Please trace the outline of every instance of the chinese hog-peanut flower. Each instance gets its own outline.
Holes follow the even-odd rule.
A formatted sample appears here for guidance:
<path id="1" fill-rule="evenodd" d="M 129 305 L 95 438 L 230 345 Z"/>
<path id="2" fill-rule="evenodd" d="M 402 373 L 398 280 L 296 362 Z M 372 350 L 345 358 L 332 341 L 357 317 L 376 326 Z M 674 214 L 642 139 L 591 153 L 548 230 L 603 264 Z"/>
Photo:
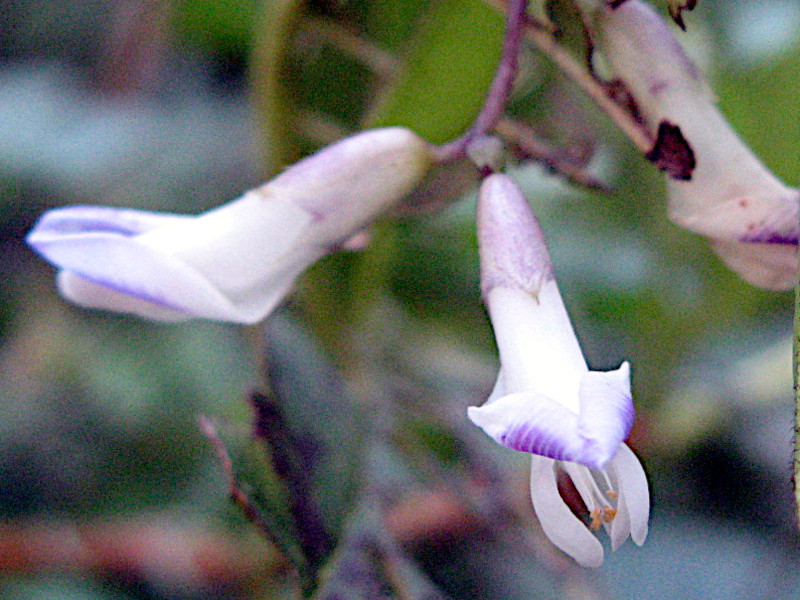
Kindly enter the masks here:
<path id="1" fill-rule="evenodd" d="M 605 527 L 615 551 L 629 536 L 640 546 L 648 535 L 649 495 L 645 473 L 632 451 L 624 443 L 635 418 L 627 362 L 613 372 L 589 371 L 554 278 L 552 266 L 540 226 L 517 184 L 506 175 L 494 174 L 483 181 L 478 200 L 478 238 L 480 251 L 482 294 L 493 326 L 500 357 L 500 370 L 493 392 L 482 406 L 468 408 L 469 418 L 501 445 L 532 454 L 531 487 L 532 504 L 545 533 L 554 544 L 585 567 L 601 566 L 604 554 L 601 543 L 591 531 Z M 588 510 L 589 527 L 573 513 L 559 493 L 556 477 L 560 469 L 570 477 Z"/>
<path id="2" fill-rule="evenodd" d="M 769 289 L 789 289 L 796 283 L 800 192 L 784 185 L 759 161 L 736 134 L 716 107 L 713 95 L 703 76 L 684 51 L 664 21 L 647 5 L 639 0 L 628 0 L 614 9 L 604 0 L 584 0 L 584 7 L 592 5 L 592 31 L 595 41 L 616 76 L 628 89 L 643 121 L 655 138 L 661 129 L 677 126 L 691 152 L 694 169 L 683 179 L 667 178 L 670 217 L 678 225 L 707 237 L 724 262 L 749 283 Z M 655 149 L 669 156 L 670 147 L 660 148 Z"/>
<path id="3" fill-rule="evenodd" d="M 42 256 L 59 268 L 57 285 L 63 297 L 82 306 L 135 314 L 143 317 L 167 321 L 201 318 L 250 324 L 265 318 L 289 291 L 296 277 L 315 261 L 345 243 L 389 207 L 399 201 L 421 181 L 433 160 L 430 146 L 406 128 L 386 128 L 363 132 L 334 144 L 294 164 L 272 180 L 233 201 L 196 216 L 189 216 L 103 207 L 75 206 L 51 210 L 42 216 L 26 240 Z"/>

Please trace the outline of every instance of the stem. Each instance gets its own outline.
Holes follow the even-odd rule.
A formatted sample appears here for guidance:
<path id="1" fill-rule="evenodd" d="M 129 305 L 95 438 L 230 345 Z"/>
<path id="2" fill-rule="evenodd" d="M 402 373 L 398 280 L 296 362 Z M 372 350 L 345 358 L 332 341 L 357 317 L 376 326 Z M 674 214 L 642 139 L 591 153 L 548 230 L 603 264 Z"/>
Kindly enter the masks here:
<path id="1" fill-rule="evenodd" d="M 589 70 L 558 42 L 550 28 L 526 14 L 523 16 L 526 39 L 534 45 L 558 67 L 563 73 L 568 78 L 589 96 L 592 100 L 632 142 L 641 152 L 646 153 L 652 149 L 655 141 L 648 131 L 623 107 L 616 102 L 608 95 L 605 85 L 595 77 Z M 501 11 L 510 9 L 510 0 L 485 0 L 483 1 Z"/>
<path id="2" fill-rule="evenodd" d="M 496 127 L 498 133 L 512 145 L 518 148 L 518 154 L 527 159 L 532 159 L 545 165 L 571 182 L 597 191 L 610 192 L 611 188 L 604 182 L 587 171 L 582 164 L 578 164 L 563 150 L 552 145 L 538 137 L 534 129 L 525 123 L 508 118 L 504 118 L 499 121 Z"/>
<path id="3" fill-rule="evenodd" d="M 795 304 L 794 325 L 793 348 L 793 374 L 795 405 L 794 444 L 793 469 L 793 481 L 796 515 L 800 524 L 800 389 L 797 384 L 800 384 L 800 282 L 795 291 Z"/>
<path id="4" fill-rule="evenodd" d="M 551 32 L 532 19 L 526 17 L 525 21 L 527 26 L 526 37 L 544 54 L 554 62 L 564 74 L 588 95 L 592 100 L 632 142 L 640 151 L 647 153 L 653 148 L 654 140 L 647 130 L 633 118 L 631 114 L 609 96 L 603 83 L 596 78 L 559 43 Z"/>
<path id="5" fill-rule="evenodd" d="M 465 155 L 467 147 L 475 139 L 483 136 L 494 128 L 502 116 L 512 89 L 518 70 L 518 59 L 524 27 L 526 22 L 528 0 L 509 0 L 505 36 L 502 53 L 494 79 L 487 95 L 486 100 L 471 129 L 461 137 L 439 148 L 439 159 L 443 161 L 459 159 Z"/>

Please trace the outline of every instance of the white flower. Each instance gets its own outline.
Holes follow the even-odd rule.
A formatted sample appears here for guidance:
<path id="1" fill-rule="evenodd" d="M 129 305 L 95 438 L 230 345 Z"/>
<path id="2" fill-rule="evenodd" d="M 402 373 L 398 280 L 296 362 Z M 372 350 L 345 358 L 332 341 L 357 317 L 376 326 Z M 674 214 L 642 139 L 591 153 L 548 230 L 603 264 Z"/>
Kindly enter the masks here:
<path id="1" fill-rule="evenodd" d="M 356 134 L 296 163 L 274 179 L 231 202 L 197 216 L 188 216 L 101 207 L 78 206 L 52 210 L 44 215 L 26 239 L 33 248 L 60 269 L 57 280 L 60 292 L 68 299 L 83 306 L 123 312 L 166 321 L 202 318 L 252 324 L 264 318 L 290 290 L 296 277 L 315 261 L 343 244 L 419 184 L 433 160 L 430 146 L 406 128 L 386 128 Z"/>
<path id="2" fill-rule="evenodd" d="M 484 406 L 468 408 L 469 418 L 499 443 L 513 449 L 533 454 L 531 481 L 532 503 L 547 536 L 583 566 L 599 566 L 603 559 L 602 546 L 581 520 L 574 516 L 557 491 L 556 469 L 563 469 L 574 482 L 589 511 L 593 529 L 606 525 L 615 550 L 629 535 L 641 546 L 647 534 L 649 499 L 646 477 L 635 455 L 622 443 L 630 431 L 634 418 L 627 362 L 614 372 L 589 371 L 556 284 L 543 233 L 520 189 L 507 175 L 492 175 L 483 182 L 478 200 L 478 237 L 480 250 L 482 290 L 497 341 L 501 366 L 494 390 Z"/>
<path id="3" fill-rule="evenodd" d="M 786 186 L 768 171 L 734 132 L 716 107 L 713 95 L 704 79 L 660 17 L 647 5 L 639 0 L 629 0 L 612 9 L 606 1 L 585 3 L 593 6 L 593 32 L 596 44 L 608 61 L 616 76 L 624 83 L 648 129 L 655 136 L 664 123 L 678 127 L 693 154 L 695 166 L 689 179 L 667 178 L 670 218 L 680 226 L 708 237 L 713 247 L 730 268 L 752 284 L 771 289 L 788 289 L 795 285 L 797 277 L 797 249 L 799 229 L 800 192 Z"/>

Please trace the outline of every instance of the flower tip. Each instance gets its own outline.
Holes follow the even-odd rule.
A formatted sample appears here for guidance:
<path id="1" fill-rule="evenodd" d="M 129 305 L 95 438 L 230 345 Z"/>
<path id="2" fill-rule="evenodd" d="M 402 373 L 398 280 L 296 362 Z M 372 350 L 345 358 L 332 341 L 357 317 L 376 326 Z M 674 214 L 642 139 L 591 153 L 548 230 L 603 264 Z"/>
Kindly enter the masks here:
<path id="1" fill-rule="evenodd" d="M 509 428 L 502 418 L 502 413 L 498 414 L 491 408 L 491 404 L 482 406 L 472 406 L 467 408 L 467 415 L 474 425 L 478 426 L 488 435 L 497 442 L 502 444 L 503 433 Z"/>
<path id="2" fill-rule="evenodd" d="M 641 547 L 645 543 L 648 533 L 648 526 L 646 522 L 642 528 L 633 528 L 631 531 L 631 539 L 637 546 Z"/>
<path id="3" fill-rule="evenodd" d="M 628 381 L 630 379 L 631 367 L 629 361 L 623 361 L 618 369 L 610 372 L 618 375 L 619 379 Z"/>
<path id="4" fill-rule="evenodd" d="M 481 270 L 481 286 L 485 297 L 493 289 L 499 287 L 521 290 L 536 296 L 545 282 L 553 279 L 553 271 L 543 232 L 523 192 L 512 178 L 504 174 L 492 174 L 481 183 L 478 200 L 477 223 Z"/>

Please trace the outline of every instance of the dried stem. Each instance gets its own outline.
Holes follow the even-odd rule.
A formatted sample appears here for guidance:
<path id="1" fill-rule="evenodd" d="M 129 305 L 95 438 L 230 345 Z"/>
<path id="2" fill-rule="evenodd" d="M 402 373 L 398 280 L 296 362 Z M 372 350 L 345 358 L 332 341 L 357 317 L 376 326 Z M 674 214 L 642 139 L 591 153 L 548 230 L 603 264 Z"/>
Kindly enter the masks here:
<path id="1" fill-rule="evenodd" d="M 606 84 L 595 77 L 588 68 L 584 65 L 559 43 L 555 35 L 548 26 L 525 14 L 523 16 L 526 39 L 553 62 L 563 74 L 588 95 L 598 108 L 602 110 L 642 153 L 647 153 L 652 149 L 655 142 L 653 136 L 634 117 L 627 109 L 616 102 L 608 93 Z M 483 0 L 500 11 L 511 10 L 511 3 L 507 0 Z"/>
<path id="2" fill-rule="evenodd" d="M 566 76 L 585 92 L 600 109 L 605 112 L 614 123 L 632 142 L 643 153 L 649 152 L 652 148 L 655 141 L 646 129 L 622 106 L 615 101 L 608 95 L 606 85 L 595 77 L 558 42 L 553 34 L 543 26 L 532 19 L 526 18 L 527 28 L 526 37 L 544 54 L 553 61 Z"/>
<path id="3" fill-rule="evenodd" d="M 552 145 L 538 137 L 533 128 L 526 124 L 506 117 L 497 124 L 497 131 L 512 145 L 517 146 L 522 154 L 527 158 L 541 162 L 549 168 L 563 176 L 573 183 L 595 190 L 606 192 L 610 191 L 609 185 L 590 174 L 587 170 L 570 158 L 563 150 Z"/>
<path id="4" fill-rule="evenodd" d="M 230 498 L 240 509 L 247 519 L 256 526 L 261 533 L 278 548 L 284 548 L 283 544 L 273 534 L 271 529 L 258 508 L 242 487 L 234 471 L 233 464 L 227 449 L 219 434 L 215 425 L 211 419 L 201 416 L 198 421 L 201 430 L 212 445 L 228 482 Z"/>

